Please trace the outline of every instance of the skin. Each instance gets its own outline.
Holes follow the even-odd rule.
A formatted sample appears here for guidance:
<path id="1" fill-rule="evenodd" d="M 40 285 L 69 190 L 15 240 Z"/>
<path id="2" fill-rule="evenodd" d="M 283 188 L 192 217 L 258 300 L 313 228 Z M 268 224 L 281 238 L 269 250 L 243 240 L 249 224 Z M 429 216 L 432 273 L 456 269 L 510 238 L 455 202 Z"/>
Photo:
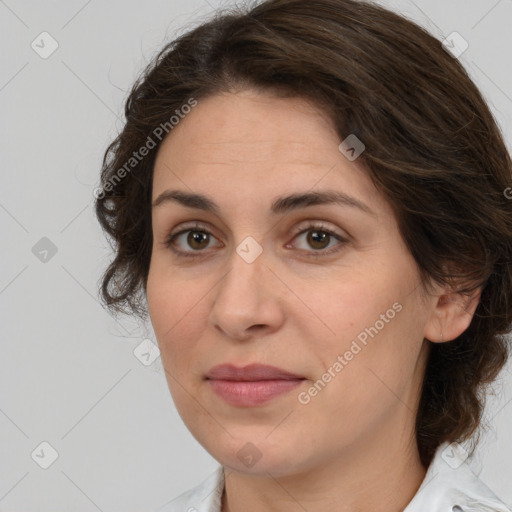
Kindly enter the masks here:
<path id="1" fill-rule="evenodd" d="M 468 328 L 479 297 L 467 301 L 449 289 L 435 284 L 428 294 L 420 282 L 417 268 L 401 237 L 389 202 L 375 189 L 360 160 L 350 161 L 338 150 L 341 139 L 325 115 L 306 99 L 276 97 L 267 92 L 246 89 L 204 98 L 171 132 L 159 149 L 154 170 L 153 201 L 167 188 L 206 195 L 220 207 L 218 214 L 168 202 L 152 208 L 153 248 L 147 287 L 148 306 L 172 397 L 186 426 L 209 453 L 225 467 L 226 481 L 221 512 L 316 511 L 324 510 L 389 512 L 402 510 L 414 496 L 425 475 L 414 437 L 414 421 L 430 342 L 448 342 Z M 239 407 L 227 404 L 211 390 L 204 376 L 212 366 L 227 362 L 241 366 L 255 362 L 277 366 L 306 378 L 299 387 L 257 407 Z M 278 215 L 270 213 L 270 205 L 278 196 L 322 190 L 343 191 L 368 206 L 373 215 L 347 205 L 328 204 L 309 206 Z M 397 302 L 402 308 L 362 348 L 306 405 L 297 400 L 347 351 L 360 333 L 372 326 Z M 184 229 L 211 233 L 205 240 L 187 240 L 188 232 L 174 240 L 174 248 L 197 256 L 181 257 L 164 244 L 167 237 Z M 250 235 L 264 250 L 251 264 L 244 260 L 235 249 Z M 250 441 L 262 457 L 250 468 L 236 454 Z M 311 223 L 319 222 L 346 241 L 327 236 L 326 241 L 312 238 Z M 184 224 L 199 220 L 199 230 Z"/>

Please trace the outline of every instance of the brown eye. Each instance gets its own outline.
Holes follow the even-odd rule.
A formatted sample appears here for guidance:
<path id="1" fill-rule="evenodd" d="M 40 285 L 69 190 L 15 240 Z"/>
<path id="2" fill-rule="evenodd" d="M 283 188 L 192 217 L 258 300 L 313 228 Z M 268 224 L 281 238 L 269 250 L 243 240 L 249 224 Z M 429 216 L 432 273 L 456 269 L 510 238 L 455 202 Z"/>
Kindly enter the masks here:
<path id="1" fill-rule="evenodd" d="M 348 239 L 334 232 L 322 225 L 308 225 L 294 237 L 294 240 L 305 239 L 304 247 L 299 247 L 299 251 L 307 257 L 319 257 L 326 256 L 340 251 L 349 243 Z M 165 246 L 169 248 L 179 256 L 188 257 L 199 257 L 210 253 L 206 249 L 211 246 L 212 240 L 218 240 L 207 229 L 200 225 L 195 225 L 192 227 L 168 236 L 164 243 Z M 222 247 L 222 243 L 218 243 L 216 247 Z"/>
<path id="2" fill-rule="evenodd" d="M 309 225 L 302 229 L 299 233 L 293 240 L 299 240 L 304 239 L 303 247 L 298 248 L 308 256 L 317 257 L 325 256 L 340 251 L 348 242 L 348 240 L 340 235 L 335 233 L 322 225 Z M 333 241 L 338 243 L 332 244 Z"/>
<path id="3" fill-rule="evenodd" d="M 201 253 L 206 253 L 205 249 L 209 246 L 211 241 L 216 238 L 206 229 L 201 226 L 195 226 L 191 229 L 184 229 L 177 233 L 169 235 L 164 243 L 164 245 L 172 250 L 179 255 L 188 256 L 201 256 Z M 217 245 L 221 246 L 222 244 Z"/>
<path id="4" fill-rule="evenodd" d="M 194 231 L 189 231 L 186 240 L 188 246 L 195 250 L 199 250 L 204 249 L 208 245 L 209 239 L 209 234 L 204 232 Z"/>
<path id="5" fill-rule="evenodd" d="M 310 246 L 315 249 L 321 250 L 327 247 L 330 240 L 331 236 L 330 234 L 322 231 L 310 230 L 308 232 L 307 241 Z M 327 240 L 327 245 L 326 243 Z"/>

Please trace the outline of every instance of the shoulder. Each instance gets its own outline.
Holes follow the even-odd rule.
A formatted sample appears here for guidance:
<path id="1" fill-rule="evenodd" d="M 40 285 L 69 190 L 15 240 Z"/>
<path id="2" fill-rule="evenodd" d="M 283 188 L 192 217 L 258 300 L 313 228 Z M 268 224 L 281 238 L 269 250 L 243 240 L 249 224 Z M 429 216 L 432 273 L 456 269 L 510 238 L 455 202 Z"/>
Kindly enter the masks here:
<path id="1" fill-rule="evenodd" d="M 195 487 L 183 493 L 156 511 L 154 512 L 220 512 L 221 506 L 221 501 L 224 488 L 224 470 L 223 466 L 218 466 L 205 480 Z"/>
<path id="2" fill-rule="evenodd" d="M 446 442 L 439 447 L 422 483 L 416 494 L 403 512 L 422 512 L 426 510 L 438 512 L 512 512 L 510 508 L 498 498 L 488 486 L 474 473 L 461 454 L 456 443 L 451 444 Z"/>

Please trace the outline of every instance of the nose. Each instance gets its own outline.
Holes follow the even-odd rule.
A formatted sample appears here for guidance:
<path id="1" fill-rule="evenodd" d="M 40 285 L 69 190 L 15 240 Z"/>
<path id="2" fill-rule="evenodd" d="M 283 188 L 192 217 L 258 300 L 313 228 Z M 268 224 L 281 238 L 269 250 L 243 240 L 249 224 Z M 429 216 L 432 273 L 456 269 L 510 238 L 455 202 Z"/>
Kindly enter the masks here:
<path id="1" fill-rule="evenodd" d="M 284 295 L 283 284 L 268 266 L 264 251 L 253 261 L 249 263 L 234 250 L 226 272 L 214 289 L 214 300 L 209 317 L 210 325 L 228 337 L 239 341 L 254 337 L 259 337 L 272 333 L 280 328 L 284 319 L 282 298 Z"/>

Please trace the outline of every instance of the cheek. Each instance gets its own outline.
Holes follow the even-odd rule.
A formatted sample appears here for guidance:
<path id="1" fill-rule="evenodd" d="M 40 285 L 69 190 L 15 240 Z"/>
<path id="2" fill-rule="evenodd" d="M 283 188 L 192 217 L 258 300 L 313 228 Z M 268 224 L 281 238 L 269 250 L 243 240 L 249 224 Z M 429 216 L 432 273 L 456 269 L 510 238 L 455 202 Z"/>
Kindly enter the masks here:
<path id="1" fill-rule="evenodd" d="M 186 278 L 184 273 L 178 269 L 173 269 L 161 259 L 155 259 L 150 267 L 147 286 L 147 301 L 150 318 L 160 351 L 162 362 L 168 374 L 169 385 L 173 393 L 176 383 L 170 376 L 175 377 L 179 383 L 189 382 L 197 374 L 197 369 L 193 366 L 205 356 L 201 353 L 200 340 L 204 338 L 211 300 L 211 295 L 216 281 L 209 278 Z"/>
<path id="2" fill-rule="evenodd" d="M 183 278 L 183 273 L 166 263 L 162 257 L 157 257 L 152 260 L 148 276 L 147 289 L 147 297 L 148 307 L 153 327 L 157 336 L 170 337 L 178 327 L 187 322 L 187 315 L 194 314 L 196 308 L 207 290 L 201 290 L 207 286 L 201 284 L 201 280 L 187 280 Z"/>
<path id="3" fill-rule="evenodd" d="M 174 403 L 180 415 L 185 418 L 197 416 L 202 411 L 194 409 L 194 401 L 190 401 L 190 380 L 196 370 L 192 364 L 201 356 L 197 352 L 197 347 L 194 341 L 201 335 L 193 330 L 197 322 L 190 322 L 190 318 L 197 319 L 198 313 L 195 308 L 176 291 L 178 283 L 173 280 L 172 286 L 165 281 L 154 276 L 153 280 L 148 279 L 147 294 L 148 305 L 151 321 L 158 345 L 168 387 Z"/>
<path id="4" fill-rule="evenodd" d="M 305 290 L 300 294 L 307 298 L 306 302 L 314 313 L 317 320 L 318 328 L 324 326 L 326 336 L 322 338 L 331 343 L 342 341 L 348 342 L 366 329 L 374 325 L 380 318 L 380 314 L 386 314 L 400 298 L 400 289 L 392 279 L 385 279 L 381 277 L 380 281 L 371 278 L 345 275 L 329 282 L 327 286 L 316 286 L 307 292 Z M 392 316 L 396 311 L 392 310 L 388 316 Z"/>
<path id="5" fill-rule="evenodd" d="M 387 274 L 383 273 L 369 277 L 353 276 L 323 289 L 325 293 L 309 292 L 309 298 L 316 314 L 313 324 L 310 316 L 301 318 L 301 330 L 309 340 L 311 350 L 315 353 L 325 371 L 331 368 L 331 372 L 346 377 L 335 379 L 341 387 L 343 379 L 349 379 L 351 388 L 356 387 L 363 394 L 371 392 L 370 387 L 380 386 L 377 375 L 398 388 L 404 380 L 411 378 L 417 357 L 422 345 L 425 314 L 420 302 L 418 292 L 413 290 L 414 280 L 406 275 Z M 344 358 L 341 364 L 337 356 Z"/>

